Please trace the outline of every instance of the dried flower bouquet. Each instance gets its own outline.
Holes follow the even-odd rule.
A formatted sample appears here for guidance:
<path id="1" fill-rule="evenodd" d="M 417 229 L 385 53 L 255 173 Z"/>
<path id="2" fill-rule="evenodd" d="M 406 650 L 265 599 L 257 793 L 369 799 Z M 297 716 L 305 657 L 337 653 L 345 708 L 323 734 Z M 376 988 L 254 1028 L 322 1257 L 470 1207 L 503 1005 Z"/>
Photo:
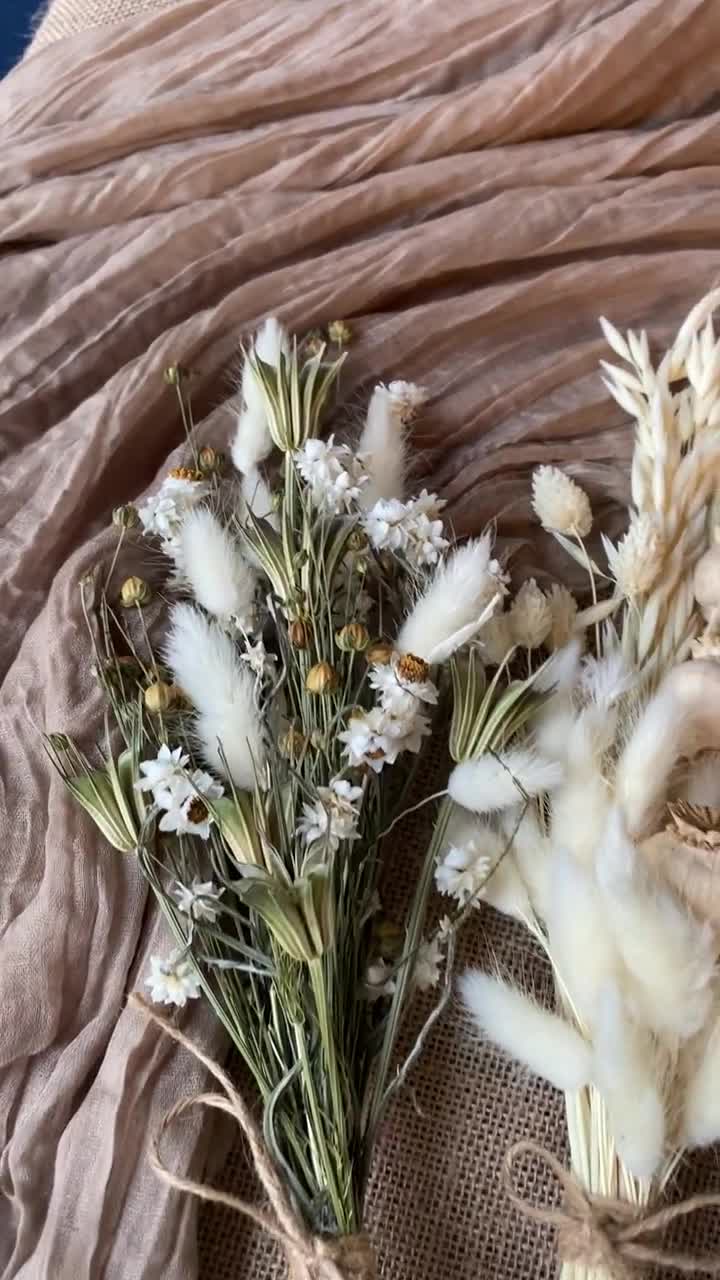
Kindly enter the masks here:
<path id="1" fill-rule="evenodd" d="M 593 603 L 583 614 L 563 585 L 544 592 L 531 581 L 478 633 L 474 663 L 456 661 L 455 725 L 471 721 L 474 706 L 488 731 L 469 743 L 455 738 L 448 837 L 435 868 L 438 888 L 466 907 L 481 900 L 521 920 L 550 958 L 558 994 L 553 1009 L 540 1004 L 504 977 L 469 971 L 460 981 L 463 1000 L 476 1025 L 507 1052 L 565 1092 L 571 1167 L 589 1216 L 560 1233 L 565 1280 L 599 1280 L 656 1260 L 673 1261 L 651 1235 L 657 1223 L 646 1207 L 661 1203 L 682 1152 L 720 1139 L 718 972 L 720 948 L 714 861 L 720 841 L 720 548 L 716 543 L 720 465 L 720 350 L 710 316 L 720 297 L 714 292 L 692 311 L 657 370 L 652 366 L 646 334 L 623 336 L 605 321 L 603 330 L 621 365 L 605 365 L 607 386 L 636 421 L 631 483 L 633 505 L 626 534 L 616 545 L 603 536 L 606 566 L 601 568 L 586 548 L 594 517 L 587 494 L 556 468 L 542 467 L 534 474 L 534 508 L 541 523 L 588 572 Z M 674 1260 L 686 1270 L 710 1265 L 682 1256 Z M 523 704 L 527 712 L 516 726 L 512 711 Z"/>
<path id="2" fill-rule="evenodd" d="M 62 735 L 51 735 L 48 748 L 68 787 L 116 850 L 137 857 L 169 924 L 175 948 L 153 959 L 147 983 L 153 1002 L 177 1007 L 205 997 L 252 1073 L 262 1104 L 262 1135 L 248 1133 L 277 1215 L 269 1228 L 285 1243 L 295 1274 L 329 1276 L 372 1271 L 371 1253 L 362 1246 L 363 1195 L 372 1147 L 387 1098 L 405 1073 L 391 1074 L 399 1026 L 413 989 L 437 983 L 443 960 L 443 939 L 422 942 L 424 905 L 449 810 L 441 807 L 424 879 L 403 929 L 383 920 L 378 894 L 382 837 L 406 806 L 414 765 L 432 730 L 439 671 L 499 607 L 506 584 L 487 537 L 452 549 L 440 518 L 441 502 L 426 491 L 406 501 L 406 425 L 425 399 L 421 388 L 401 382 L 375 388 L 356 449 L 317 434 L 336 389 L 342 358 L 326 360 L 324 344 L 295 345 L 272 319 L 261 328 L 245 361 L 231 469 L 213 447 L 197 445 L 183 370 L 169 369 L 187 429 L 187 457 L 142 506 L 117 510 L 118 543 L 110 572 L 81 587 L 100 679 L 109 703 L 107 734 L 99 766 Z M 154 569 L 116 585 L 115 572 L 128 541 L 141 532 L 156 549 Z M 231 1084 L 213 1069 L 226 1094 L 216 1103 L 251 1125 Z M 348 335 L 336 326 L 330 337 L 341 345 Z M 349 1242 L 328 1253 L 327 1240 Z"/>

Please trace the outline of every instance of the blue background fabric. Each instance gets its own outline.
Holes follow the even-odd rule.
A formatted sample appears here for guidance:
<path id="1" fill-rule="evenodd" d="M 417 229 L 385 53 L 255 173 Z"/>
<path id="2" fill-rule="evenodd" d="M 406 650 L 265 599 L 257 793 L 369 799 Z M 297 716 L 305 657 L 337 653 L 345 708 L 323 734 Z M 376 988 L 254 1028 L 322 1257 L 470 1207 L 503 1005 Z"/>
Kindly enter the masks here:
<path id="1" fill-rule="evenodd" d="M 4 75 L 18 60 L 30 39 L 33 21 L 39 5 L 39 0 L 0 0 L 0 75 Z"/>

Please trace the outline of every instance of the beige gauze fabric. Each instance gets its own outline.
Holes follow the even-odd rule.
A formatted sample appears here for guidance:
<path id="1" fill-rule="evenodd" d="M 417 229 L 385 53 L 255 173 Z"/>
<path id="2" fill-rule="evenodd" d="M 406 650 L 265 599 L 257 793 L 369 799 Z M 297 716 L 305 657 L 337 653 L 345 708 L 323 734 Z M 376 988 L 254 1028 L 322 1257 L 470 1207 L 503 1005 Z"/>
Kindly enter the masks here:
<path id="1" fill-rule="evenodd" d="M 428 385 L 432 400 L 413 434 L 417 479 L 441 490 L 458 534 L 477 532 L 496 514 L 501 537 L 517 543 L 517 571 L 554 564 L 528 516 L 528 476 L 538 462 L 562 462 L 590 488 L 599 513 L 626 499 L 631 433 L 600 383 L 598 314 L 648 331 L 662 348 L 694 301 L 720 280 L 720 115 L 716 101 L 720 21 L 718 0 L 511 0 L 473 5 L 464 0 L 186 0 L 154 14 L 83 32 L 31 53 L 0 87 L 2 310 L 0 321 L 0 468 L 3 865 L 0 894 L 0 1278 L 9 1280 L 193 1280 L 197 1273 L 195 1206 L 157 1183 L 144 1161 L 145 1136 L 172 1099 L 203 1084 L 192 1062 L 124 1006 L 127 992 L 143 983 L 149 952 L 168 946 L 133 860 L 111 852 L 66 796 L 43 755 L 40 731 L 65 729 L 89 743 L 102 737 L 102 710 L 80 609 L 78 580 L 110 555 L 109 511 L 152 485 L 181 439 L 178 416 L 161 370 L 174 360 L 192 368 L 196 411 L 206 439 L 223 439 L 231 418 L 222 408 L 239 339 L 271 312 L 299 331 L 342 315 L 357 335 L 342 380 L 347 401 L 359 408 L 372 379 L 410 378 Z M 500 1158 L 511 1140 L 528 1134 L 563 1149 L 561 1099 L 465 1035 L 456 1011 L 447 1019 L 389 1118 L 371 1185 L 369 1212 L 387 1278 L 530 1280 L 554 1274 L 552 1242 L 508 1210 L 500 1185 Z M 202 1280 L 260 1280 L 278 1272 L 274 1249 L 223 1212 L 202 1217 Z M 533 981 L 547 978 L 519 932 L 481 912 L 465 939 L 466 954 L 511 963 Z M 177 1173 L 201 1173 L 207 1136 L 195 1112 L 174 1129 L 165 1154 Z M 407 890 L 420 846 L 412 830 L 394 844 L 389 904 Z M 206 1011 L 195 1006 L 183 1024 L 216 1052 L 224 1050 Z M 225 1182 L 247 1178 L 237 1150 L 223 1173 Z"/>

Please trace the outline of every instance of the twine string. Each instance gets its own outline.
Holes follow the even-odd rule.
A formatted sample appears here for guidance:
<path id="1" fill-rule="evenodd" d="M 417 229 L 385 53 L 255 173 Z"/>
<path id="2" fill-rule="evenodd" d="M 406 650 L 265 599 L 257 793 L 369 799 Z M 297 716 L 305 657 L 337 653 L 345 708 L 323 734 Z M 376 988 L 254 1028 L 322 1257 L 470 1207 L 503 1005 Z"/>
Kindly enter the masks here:
<path id="1" fill-rule="evenodd" d="M 701 1256 L 668 1250 L 661 1241 L 671 1224 L 703 1210 L 720 1208 L 720 1193 L 699 1193 L 675 1204 L 651 1210 L 614 1198 L 589 1193 L 550 1151 L 534 1141 L 520 1140 L 506 1152 L 503 1171 L 504 1188 L 514 1207 L 527 1218 L 556 1228 L 558 1232 L 558 1249 L 561 1259 L 565 1262 L 605 1268 L 613 1280 L 632 1280 L 638 1265 L 647 1265 L 691 1275 L 699 1272 L 720 1277 L 720 1256 Z M 519 1160 L 528 1156 L 539 1162 L 562 1189 L 561 1203 L 545 1207 L 517 1189 L 514 1174 Z"/>
<path id="2" fill-rule="evenodd" d="M 223 1068 L 141 995 L 133 992 L 128 1001 L 201 1063 L 221 1087 L 222 1092 L 203 1092 L 177 1100 L 164 1115 L 156 1132 L 151 1136 L 149 1158 L 151 1166 L 162 1181 L 167 1185 L 210 1203 L 221 1204 L 247 1217 L 281 1245 L 296 1275 L 310 1277 L 315 1280 L 371 1280 L 375 1272 L 373 1253 L 367 1237 L 361 1234 L 332 1237 L 311 1233 L 295 1208 L 280 1178 L 264 1140 L 261 1129 L 248 1106 Z M 268 1210 L 232 1194 L 175 1173 L 167 1167 L 161 1155 L 160 1147 L 163 1136 L 178 1117 L 195 1105 L 225 1112 L 235 1120 L 248 1143 L 255 1172 L 269 1203 Z"/>

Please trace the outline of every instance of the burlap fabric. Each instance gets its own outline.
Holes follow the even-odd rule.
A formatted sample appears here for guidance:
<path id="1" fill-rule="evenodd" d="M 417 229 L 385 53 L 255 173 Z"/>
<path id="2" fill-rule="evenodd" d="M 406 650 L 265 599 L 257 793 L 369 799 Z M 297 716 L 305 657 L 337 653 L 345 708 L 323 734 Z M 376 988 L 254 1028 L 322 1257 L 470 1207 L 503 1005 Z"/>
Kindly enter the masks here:
<path id="1" fill-rule="evenodd" d="M 357 335 L 342 381 L 346 399 L 357 408 L 371 378 L 409 377 L 428 384 L 433 400 L 413 436 L 417 477 L 441 488 L 458 533 L 476 532 L 498 513 L 501 537 L 519 543 L 518 573 L 549 560 L 528 518 L 529 471 L 539 462 L 563 461 L 590 487 L 598 512 L 626 497 L 630 434 L 598 378 L 598 313 L 649 332 L 662 347 L 693 302 L 720 278 L 720 116 L 716 102 L 720 25 L 718 0 L 509 0 L 493 7 L 460 0 L 277 0 L 186 0 L 150 15 L 90 30 L 33 52 L 0 86 L 0 235 L 3 293 L 0 345 L 2 704 L 0 715 L 4 858 L 0 910 L 0 1277 L 7 1280 L 189 1280 L 196 1274 L 196 1207 L 157 1186 L 143 1157 L 144 1137 L 171 1099 L 201 1083 L 191 1063 L 125 1007 L 125 993 L 144 979 L 149 952 L 162 947 L 134 862 L 110 854 L 49 772 L 39 730 L 64 728 L 90 742 L 102 733 L 101 705 L 84 642 L 76 581 L 109 552 L 108 512 L 153 484 L 179 438 L 179 416 L 159 371 L 175 359 L 193 369 L 196 411 L 210 437 L 228 422 L 207 417 L 226 393 L 239 336 L 272 311 L 300 330 L 345 315 Z M 506 1210 L 499 1185 L 500 1153 L 519 1135 L 561 1145 L 560 1100 L 463 1034 L 450 1017 L 390 1117 L 373 1174 L 368 1207 L 388 1277 L 529 1280 L 552 1273 L 551 1245 Z M 226 1213 L 202 1219 L 202 1276 L 265 1280 L 278 1268 L 274 1251 Z M 490 919 L 463 944 L 542 977 L 520 934 Z M 175 1130 L 165 1154 L 179 1173 L 200 1174 L 206 1141 L 194 1116 Z M 396 893 L 412 878 L 410 836 L 396 851 Z M 219 1052 L 209 1019 L 194 1008 L 189 1029 Z M 720 1248 L 716 1225 L 692 1223 L 685 1242 L 701 1231 Z M 224 1176 L 246 1177 L 238 1151 Z"/>
<path id="2" fill-rule="evenodd" d="M 92 27 L 120 23 L 171 6 L 177 0 L 49 0 L 49 4 L 43 4 L 36 18 L 32 49 L 37 50 L 58 40 L 78 33 Z"/>

